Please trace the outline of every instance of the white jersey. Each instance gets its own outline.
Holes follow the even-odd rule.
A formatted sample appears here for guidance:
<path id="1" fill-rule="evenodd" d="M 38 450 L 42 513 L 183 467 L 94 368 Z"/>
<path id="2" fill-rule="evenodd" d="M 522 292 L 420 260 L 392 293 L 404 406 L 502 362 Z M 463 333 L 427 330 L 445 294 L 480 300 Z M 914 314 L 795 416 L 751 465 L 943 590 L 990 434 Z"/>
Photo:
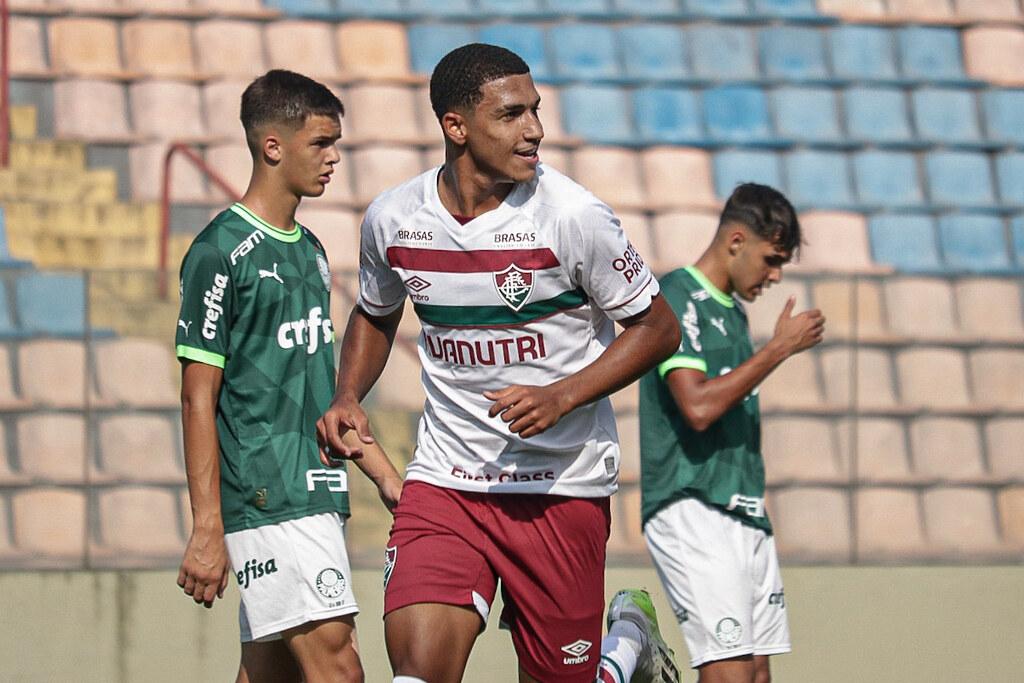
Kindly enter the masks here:
<path id="1" fill-rule="evenodd" d="M 361 228 L 359 305 L 373 317 L 396 310 L 410 296 L 422 326 L 418 345 L 426 401 L 408 478 L 459 490 L 599 497 L 615 492 L 620 457 L 613 412 L 607 397 L 572 411 L 546 432 L 524 439 L 509 431 L 507 422 L 487 416 L 492 403 L 482 393 L 514 385 L 548 385 L 583 369 L 597 359 L 615 338 L 613 322 L 645 311 L 659 290 L 658 283 L 624 234 L 612 210 L 579 185 L 553 169 L 540 165 L 533 181 L 517 185 L 498 207 L 462 225 L 442 206 L 437 189 L 439 167 L 379 196 L 368 209 Z"/>

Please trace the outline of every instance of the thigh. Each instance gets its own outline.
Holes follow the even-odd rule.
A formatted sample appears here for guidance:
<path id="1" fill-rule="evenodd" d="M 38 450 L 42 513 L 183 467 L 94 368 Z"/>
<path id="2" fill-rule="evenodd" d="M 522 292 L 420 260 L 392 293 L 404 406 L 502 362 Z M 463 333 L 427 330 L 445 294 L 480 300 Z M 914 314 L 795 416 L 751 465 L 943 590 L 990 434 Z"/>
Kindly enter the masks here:
<path id="1" fill-rule="evenodd" d="M 750 574 L 751 561 L 748 528 L 729 516 L 694 499 L 682 499 L 658 512 L 645 526 L 644 535 L 654 563 L 686 641 L 692 667 L 697 668 L 709 662 L 749 655 L 753 652 L 753 619 L 752 604 L 754 589 Z"/>
<path id="2" fill-rule="evenodd" d="M 278 639 L 265 642 L 242 642 L 240 667 L 235 683 L 301 683 L 302 674 L 297 662 L 283 641 Z"/>
<path id="3" fill-rule="evenodd" d="M 754 551 L 753 576 L 755 591 L 753 607 L 754 655 L 772 655 L 785 653 L 791 650 L 785 595 L 777 555 L 774 537 L 755 531 L 759 534 Z"/>
<path id="4" fill-rule="evenodd" d="M 347 683 L 362 681 L 362 670 L 356 645 L 354 614 L 330 619 L 304 623 L 281 633 L 284 642 L 298 663 L 306 683 L 312 683 L 332 681 L 343 681 Z"/>
<path id="5" fill-rule="evenodd" d="M 462 679 L 471 649 L 480 630 L 481 623 L 479 614 L 472 607 L 435 603 L 417 603 L 402 607 L 388 613 L 385 617 L 385 638 L 390 663 L 395 676 L 409 676 L 433 683 L 459 683 Z"/>
<path id="6" fill-rule="evenodd" d="M 605 550 L 610 518 L 607 498 L 590 499 L 508 494 L 495 505 L 494 550 L 492 561 L 501 579 L 505 605 L 502 620 L 510 630 L 522 672 L 535 680 L 590 683 L 595 679 L 600 656 L 604 595 Z"/>

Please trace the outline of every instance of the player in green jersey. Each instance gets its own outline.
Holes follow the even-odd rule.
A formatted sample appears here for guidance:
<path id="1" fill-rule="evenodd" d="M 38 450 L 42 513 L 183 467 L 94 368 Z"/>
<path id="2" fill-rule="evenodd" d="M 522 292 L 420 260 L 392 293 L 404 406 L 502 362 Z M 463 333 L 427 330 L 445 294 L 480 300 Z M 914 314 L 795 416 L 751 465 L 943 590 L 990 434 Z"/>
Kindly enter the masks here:
<path id="1" fill-rule="evenodd" d="M 701 683 L 767 683 L 770 679 L 768 656 L 790 651 L 784 596 L 772 532 L 764 504 L 765 476 L 760 447 L 760 417 L 756 387 L 784 360 L 821 342 L 825 320 L 817 309 L 793 315 L 794 298 L 785 303 L 771 340 L 756 353 L 751 343 L 747 319 L 739 299 L 750 302 L 782 277 L 782 268 L 798 251 L 802 236 L 795 211 L 783 195 L 769 187 L 747 183 L 738 187 L 726 202 L 714 240 L 694 266 L 673 271 L 661 280 L 662 288 L 684 331 L 678 352 L 641 380 L 640 401 L 642 476 L 642 513 L 645 539 L 681 627 Z"/>
<path id="2" fill-rule="evenodd" d="M 322 244 L 294 218 L 301 198 L 321 195 L 339 158 L 336 144 L 341 135 L 342 104 L 325 86 L 298 74 L 276 69 L 255 80 L 242 95 L 241 118 L 253 160 L 253 173 L 243 199 L 216 216 L 191 245 L 181 267 L 181 309 L 176 338 L 176 352 L 182 363 L 182 416 L 193 527 L 177 582 L 196 602 L 211 607 L 234 573 L 241 593 L 240 622 L 242 645 L 238 681 L 363 681 L 363 673 L 354 642 L 356 605 L 345 546 L 345 522 L 348 515 L 347 474 L 343 462 L 322 465 L 314 429 L 317 418 L 331 403 L 335 376 L 333 324 L 329 316 L 330 272 Z M 387 505 L 396 505 L 402 481 L 383 451 L 373 444 L 356 463 L 376 482 Z"/>

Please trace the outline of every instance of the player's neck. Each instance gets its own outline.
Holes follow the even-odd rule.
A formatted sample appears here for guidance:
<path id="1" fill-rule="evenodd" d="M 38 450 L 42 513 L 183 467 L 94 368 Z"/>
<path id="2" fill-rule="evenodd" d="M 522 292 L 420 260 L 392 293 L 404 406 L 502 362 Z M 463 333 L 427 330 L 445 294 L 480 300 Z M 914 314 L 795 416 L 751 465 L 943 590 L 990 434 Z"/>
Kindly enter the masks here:
<path id="1" fill-rule="evenodd" d="M 438 192 L 441 203 L 451 214 L 472 218 L 497 208 L 512 190 L 514 184 L 507 182 L 498 182 L 464 162 L 461 158 L 447 160 L 438 177 Z"/>
<path id="2" fill-rule="evenodd" d="M 731 295 L 734 289 L 730 281 L 728 268 L 726 262 L 716 253 L 711 249 L 707 249 L 694 265 L 705 277 L 708 281 L 726 295 Z"/>
<path id="3" fill-rule="evenodd" d="M 295 225 L 295 215 L 300 199 L 295 194 L 277 186 L 268 179 L 254 176 L 240 202 L 247 208 L 267 223 L 284 232 L 291 232 Z"/>

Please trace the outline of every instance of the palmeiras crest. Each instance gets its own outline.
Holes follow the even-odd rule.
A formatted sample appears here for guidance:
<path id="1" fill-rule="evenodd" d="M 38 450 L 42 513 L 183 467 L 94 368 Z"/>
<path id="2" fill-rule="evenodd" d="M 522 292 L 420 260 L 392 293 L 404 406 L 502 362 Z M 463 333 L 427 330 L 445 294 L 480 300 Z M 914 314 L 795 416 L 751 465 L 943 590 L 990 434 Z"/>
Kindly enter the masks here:
<path id="1" fill-rule="evenodd" d="M 533 290 L 534 278 L 533 272 L 520 269 L 514 263 L 504 270 L 494 273 L 493 277 L 496 289 L 503 302 L 514 311 L 518 311 L 524 306 Z"/>

